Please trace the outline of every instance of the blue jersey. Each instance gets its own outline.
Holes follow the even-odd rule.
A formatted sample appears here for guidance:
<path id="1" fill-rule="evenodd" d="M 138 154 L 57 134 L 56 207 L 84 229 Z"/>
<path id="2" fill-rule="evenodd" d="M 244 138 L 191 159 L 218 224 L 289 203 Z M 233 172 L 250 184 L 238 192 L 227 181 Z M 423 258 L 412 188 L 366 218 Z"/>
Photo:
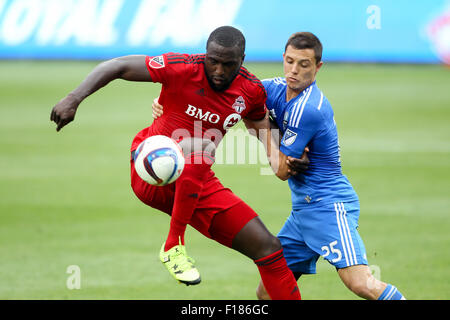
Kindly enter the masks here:
<path id="1" fill-rule="evenodd" d="M 267 92 L 267 106 L 273 119 L 280 129 L 281 142 L 280 149 L 285 155 L 300 158 L 306 146 L 310 149 L 308 155 L 310 162 L 309 169 L 304 173 L 292 177 L 288 180 L 291 191 L 293 209 L 300 209 L 313 204 L 325 204 L 342 201 L 348 201 L 359 200 L 356 193 L 346 177 L 342 174 L 337 129 L 332 108 L 329 102 L 317 86 L 315 81 L 300 94 L 296 97 L 287 102 L 286 97 L 287 84 L 284 78 L 265 79 L 262 82 Z"/>

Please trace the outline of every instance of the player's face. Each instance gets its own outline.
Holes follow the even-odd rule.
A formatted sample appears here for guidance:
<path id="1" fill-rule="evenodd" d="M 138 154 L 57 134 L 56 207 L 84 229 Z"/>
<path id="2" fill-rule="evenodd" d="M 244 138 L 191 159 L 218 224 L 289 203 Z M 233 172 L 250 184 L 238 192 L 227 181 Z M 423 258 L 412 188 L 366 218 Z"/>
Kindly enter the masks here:
<path id="1" fill-rule="evenodd" d="M 297 49 L 289 45 L 283 55 L 284 72 L 287 84 L 290 89 L 297 92 L 301 92 L 315 80 L 315 76 L 324 62 L 316 63 L 314 51 L 313 49 Z"/>
<path id="2" fill-rule="evenodd" d="M 205 72 L 210 85 L 215 91 L 223 91 L 227 89 L 237 75 L 242 64 L 245 56 L 242 56 L 238 47 L 224 47 L 214 42 L 210 42 L 208 46 L 205 61 Z"/>

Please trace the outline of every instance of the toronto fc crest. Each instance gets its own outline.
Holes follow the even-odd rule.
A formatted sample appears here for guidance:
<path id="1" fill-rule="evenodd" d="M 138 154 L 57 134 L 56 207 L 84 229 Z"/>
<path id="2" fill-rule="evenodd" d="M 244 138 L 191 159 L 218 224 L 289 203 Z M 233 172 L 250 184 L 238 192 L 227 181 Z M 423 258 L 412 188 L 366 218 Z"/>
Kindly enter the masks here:
<path id="1" fill-rule="evenodd" d="M 238 114 L 245 110 L 246 106 L 245 105 L 245 101 L 242 96 L 239 96 L 235 101 L 233 105 L 232 106 Z"/>

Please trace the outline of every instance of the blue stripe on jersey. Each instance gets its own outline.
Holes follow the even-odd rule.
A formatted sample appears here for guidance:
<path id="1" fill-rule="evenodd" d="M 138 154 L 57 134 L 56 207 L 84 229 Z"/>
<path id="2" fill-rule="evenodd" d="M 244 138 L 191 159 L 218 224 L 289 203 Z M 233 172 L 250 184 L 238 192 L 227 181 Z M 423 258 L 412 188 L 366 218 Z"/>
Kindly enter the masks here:
<path id="1" fill-rule="evenodd" d="M 304 105 L 304 100 L 308 98 L 306 98 L 307 94 L 306 94 L 309 90 L 309 94 L 311 91 L 311 87 L 307 88 L 309 89 L 306 89 L 300 98 L 295 104 L 292 112 L 291 115 L 289 123 L 290 126 L 295 126 L 296 120 L 300 112 L 300 118 L 303 111 Z"/>
<path id="2" fill-rule="evenodd" d="M 293 126 L 297 128 L 299 127 L 299 123 L 303 113 L 305 106 L 307 103 L 310 97 L 313 87 L 311 86 L 305 90 L 305 96 L 301 103 L 300 114 L 297 106 L 297 109 L 294 115 Z"/>
<path id="3" fill-rule="evenodd" d="M 285 155 L 300 158 L 306 146 L 310 149 L 308 156 L 310 160 L 309 169 L 304 174 L 300 174 L 289 179 L 289 185 L 291 189 L 293 209 L 309 205 L 313 203 L 331 203 L 357 200 L 358 198 L 350 183 L 342 173 L 341 168 L 337 129 L 334 119 L 334 114 L 329 102 L 314 82 L 295 98 L 286 102 L 286 93 L 287 85 L 285 79 L 279 78 L 262 80 L 267 93 L 267 106 L 272 116 L 280 129 L 281 140 L 280 149 Z"/>
<path id="4" fill-rule="evenodd" d="M 322 92 L 320 92 L 321 94 L 320 101 L 318 106 L 318 110 L 320 110 L 323 102 L 323 98 L 324 96 Z"/>

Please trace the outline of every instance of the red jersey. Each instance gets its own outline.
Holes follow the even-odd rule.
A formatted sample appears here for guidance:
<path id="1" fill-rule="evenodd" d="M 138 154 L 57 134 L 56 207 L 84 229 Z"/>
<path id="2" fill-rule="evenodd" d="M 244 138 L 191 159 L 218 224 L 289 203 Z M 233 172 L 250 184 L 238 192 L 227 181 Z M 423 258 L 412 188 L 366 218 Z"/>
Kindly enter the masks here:
<path id="1" fill-rule="evenodd" d="M 266 92 L 260 81 L 245 68 L 241 67 L 237 76 L 226 90 L 219 92 L 213 90 L 210 86 L 205 73 L 204 66 L 205 54 L 190 55 L 175 53 L 168 53 L 160 56 L 146 57 L 146 65 L 153 82 L 158 82 L 162 84 L 162 90 L 160 95 L 159 102 L 164 108 L 164 112 L 162 116 L 154 121 L 151 126 L 138 133 L 130 149 L 135 150 L 141 141 L 150 136 L 159 134 L 168 136 L 177 140 L 183 137 L 203 137 L 211 139 L 217 145 L 227 131 L 243 118 L 254 120 L 262 120 L 266 113 Z"/>

